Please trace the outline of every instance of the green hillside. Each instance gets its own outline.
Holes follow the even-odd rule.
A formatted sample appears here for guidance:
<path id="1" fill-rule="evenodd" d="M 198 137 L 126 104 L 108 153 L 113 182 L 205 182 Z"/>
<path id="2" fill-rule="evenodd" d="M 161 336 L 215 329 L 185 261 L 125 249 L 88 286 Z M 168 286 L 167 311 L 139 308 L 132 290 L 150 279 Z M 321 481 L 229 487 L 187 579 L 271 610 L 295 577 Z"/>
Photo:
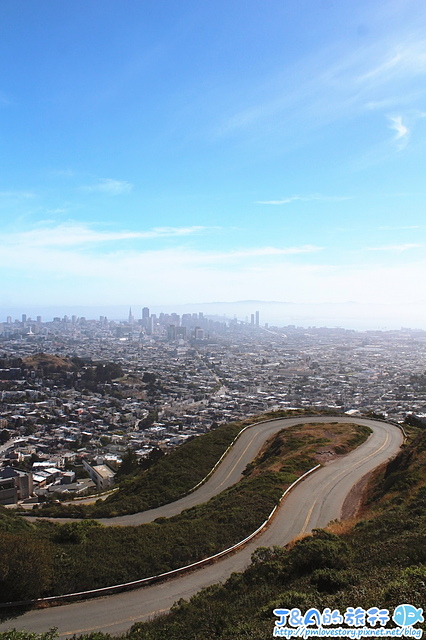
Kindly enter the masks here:
<path id="1" fill-rule="evenodd" d="M 323 450 L 339 452 L 350 450 L 368 437 L 370 429 L 358 425 L 339 423 L 303 423 L 281 431 L 266 444 L 255 461 L 247 467 L 244 479 L 205 503 L 187 510 L 169 519 L 159 518 L 155 522 L 139 526 L 104 527 L 92 519 L 61 524 L 41 520 L 32 525 L 14 516 L 9 516 L 5 508 L 0 523 L 0 602 L 18 601 L 108 586 L 159 574 L 207 557 L 240 541 L 257 529 L 267 517 L 291 482 L 317 464 Z"/>
<path id="2" fill-rule="evenodd" d="M 360 517 L 349 523 L 334 523 L 326 531 L 319 530 L 286 548 L 258 549 L 254 555 L 252 564 L 243 574 L 235 574 L 223 585 L 213 585 L 186 602 L 182 601 L 176 605 L 171 613 L 148 623 L 138 623 L 120 640 L 200 640 L 206 638 L 219 638 L 223 640 L 262 640 L 272 636 L 275 619 L 273 608 L 298 608 L 303 612 L 312 607 L 344 610 L 348 607 L 361 607 L 365 609 L 376 606 L 391 611 L 400 604 L 409 603 L 417 607 L 424 607 L 426 600 L 426 433 L 420 433 L 399 455 L 372 478 L 365 495 L 365 501 Z M 0 640 L 29 640 L 29 634 L 12 634 L 2 633 Z M 86 640 L 106 640 L 113 637 L 96 632 L 82 637 Z"/>
<path id="3" fill-rule="evenodd" d="M 238 434 L 246 426 L 264 420 L 326 413 L 330 416 L 330 411 L 313 410 L 305 411 L 301 409 L 276 411 L 221 426 L 214 430 L 199 436 L 181 445 L 159 460 L 154 466 L 147 470 L 138 471 L 122 480 L 119 485 L 119 490 L 113 494 L 104 502 L 100 500 L 92 505 L 75 504 L 68 506 L 57 504 L 45 506 L 38 510 L 37 515 L 53 517 L 98 518 L 111 517 L 139 512 L 172 502 L 186 494 L 207 475 Z"/>
<path id="4" fill-rule="evenodd" d="M 350 524 L 337 522 L 326 530 L 319 530 L 286 548 L 260 549 L 254 554 L 253 563 L 245 573 L 233 575 L 225 585 L 215 585 L 195 596 L 188 602 L 177 603 L 172 613 L 149 623 L 135 624 L 126 640 L 159 640 L 167 637 L 176 640 L 198 640 L 205 637 L 233 640 L 247 638 L 259 640 L 272 636 L 275 619 L 273 608 L 298 608 L 303 612 L 313 606 L 321 610 L 327 607 L 344 611 L 348 607 L 377 607 L 392 610 L 400 604 L 409 603 L 417 607 L 425 607 L 426 600 L 426 433 L 421 433 L 397 458 L 376 474 L 370 483 L 361 517 Z"/>
<path id="5" fill-rule="evenodd" d="M 419 432 L 395 459 L 373 474 L 364 492 L 363 504 L 357 517 L 350 521 L 333 523 L 325 530 L 318 530 L 284 548 L 260 548 L 255 552 L 251 566 L 244 573 L 234 574 L 224 585 L 213 585 L 186 601 L 177 602 L 170 614 L 161 616 L 151 622 L 135 624 L 127 634 L 120 636 L 118 640 L 200 640 L 206 638 L 216 638 L 224 640 L 261 640 L 272 636 L 276 617 L 272 611 L 277 608 L 299 608 L 302 613 L 312 607 L 322 611 L 327 608 L 343 612 L 349 607 L 389 609 L 390 614 L 398 605 L 407 603 L 424 609 L 426 594 L 426 432 Z M 282 433 L 261 452 L 256 462 L 247 469 L 247 480 L 265 477 L 266 467 L 270 475 L 278 458 L 282 461 L 281 470 L 289 471 L 283 437 Z M 41 636 L 18 632 L 0 633 L 0 640 L 53 640 L 55 634 Z M 21 536 L 27 535 L 27 525 L 18 525 L 19 519 L 1 512 L 3 529 L 7 534 L 17 525 Z M 81 640 L 113 640 L 108 634 L 95 633 L 81 636 Z M 309 441 L 309 433 L 295 435 L 291 432 L 287 435 L 293 447 L 295 439 Z M 426 629 L 424 624 L 415 624 L 418 629 Z M 298 450 L 299 461 L 305 455 Z"/>

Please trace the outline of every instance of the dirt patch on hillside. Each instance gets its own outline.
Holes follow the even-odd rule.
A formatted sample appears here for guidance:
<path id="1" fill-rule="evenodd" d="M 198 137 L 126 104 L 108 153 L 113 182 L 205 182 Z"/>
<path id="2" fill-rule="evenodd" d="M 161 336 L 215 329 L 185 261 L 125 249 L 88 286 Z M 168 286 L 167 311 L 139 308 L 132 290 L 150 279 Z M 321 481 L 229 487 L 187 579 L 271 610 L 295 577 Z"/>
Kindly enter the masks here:
<path id="1" fill-rule="evenodd" d="M 249 466 L 251 473 L 255 475 L 266 468 L 277 472 L 282 471 L 295 472 L 307 465 L 310 459 L 313 466 L 319 463 L 324 465 L 336 458 L 346 454 L 365 440 L 369 434 L 365 427 L 354 424 L 343 423 L 309 423 L 297 425 L 283 430 L 266 442 L 264 446 L 254 461 Z"/>
<path id="2" fill-rule="evenodd" d="M 344 501 L 341 514 L 341 519 L 344 520 L 357 516 L 363 501 L 363 497 L 366 487 L 371 479 L 372 471 L 363 477 L 351 490 Z"/>

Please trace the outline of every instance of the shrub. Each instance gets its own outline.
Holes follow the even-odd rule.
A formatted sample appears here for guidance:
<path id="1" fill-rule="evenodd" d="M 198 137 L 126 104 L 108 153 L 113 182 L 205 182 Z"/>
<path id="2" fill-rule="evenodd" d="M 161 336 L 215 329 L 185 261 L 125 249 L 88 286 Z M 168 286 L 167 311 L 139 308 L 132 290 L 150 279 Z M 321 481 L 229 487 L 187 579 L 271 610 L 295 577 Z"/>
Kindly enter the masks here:
<path id="1" fill-rule="evenodd" d="M 314 530 L 313 535 L 305 538 L 297 542 L 290 553 L 290 563 L 294 572 L 299 574 L 310 573 L 316 569 L 325 568 L 339 568 L 347 565 L 348 547 L 346 543 L 336 535 L 322 530 Z"/>

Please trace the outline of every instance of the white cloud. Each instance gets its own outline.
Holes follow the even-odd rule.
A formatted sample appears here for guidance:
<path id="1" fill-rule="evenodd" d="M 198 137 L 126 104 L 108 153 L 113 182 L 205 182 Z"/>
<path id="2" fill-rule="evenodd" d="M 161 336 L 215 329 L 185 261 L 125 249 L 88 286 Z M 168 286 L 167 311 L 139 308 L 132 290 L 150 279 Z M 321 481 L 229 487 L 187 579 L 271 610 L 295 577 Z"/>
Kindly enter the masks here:
<path id="1" fill-rule="evenodd" d="M 399 253 L 415 249 L 422 248 L 426 245 L 423 244 L 415 243 L 404 243 L 402 244 L 390 245 L 379 247 L 368 247 L 367 249 L 370 251 L 386 251 L 395 252 Z"/>
<path id="2" fill-rule="evenodd" d="M 284 198 L 277 200 L 257 201 L 257 204 L 277 205 L 288 204 L 295 201 L 304 201 L 304 202 L 317 200 L 322 201 L 343 201 L 352 199 L 352 197 L 340 196 L 324 196 L 317 194 L 305 196 L 299 196 L 297 195 Z"/>
<path id="3" fill-rule="evenodd" d="M 403 109 L 408 112 L 424 102 L 426 95 L 426 40 L 419 25 L 425 19 L 414 18 L 420 11 L 412 11 L 412 18 L 403 20 L 401 24 L 397 21 L 388 29 L 383 28 L 391 11 L 387 5 L 380 8 L 380 15 L 372 16 L 367 8 L 363 9 L 364 19 L 375 31 L 377 37 L 347 45 L 341 40 L 331 44 L 316 52 L 314 57 L 306 57 L 291 65 L 285 65 L 258 82 L 257 86 L 242 86 L 240 92 L 240 102 L 233 113 L 228 113 L 217 127 L 217 136 L 244 134 L 245 143 L 250 135 L 255 143 L 264 145 L 269 153 L 272 147 L 275 153 L 311 143 L 313 131 L 350 119 L 369 116 L 366 111 L 379 108 L 384 115 L 391 109 Z M 408 137 L 400 127 L 399 145 Z M 408 128 L 405 121 L 400 124 Z"/>
<path id="4" fill-rule="evenodd" d="M 204 227 L 160 227 L 141 232 L 96 230 L 83 224 L 69 223 L 64 225 L 46 226 L 20 233 L 0 235 L 0 268 L 9 275 L 2 282 L 2 295 L 14 300 L 20 297 L 19 304 L 50 304 L 54 299 L 57 304 L 113 304 L 125 304 L 136 297 L 155 303 L 173 304 L 185 301 L 255 299 L 283 300 L 318 303 L 349 300 L 367 303 L 385 303 L 390 297 L 416 301 L 419 296 L 418 282 L 426 277 L 426 261 L 420 259 L 411 264 L 395 263 L 395 257 L 386 265 L 317 264 L 314 258 L 322 248 L 312 245 L 288 246 L 261 246 L 228 250 L 205 250 L 183 247 L 184 238 L 210 230 Z M 407 252 L 422 245 L 400 244 L 370 250 Z M 149 242 L 151 238 L 174 238 L 174 246 L 163 246 Z M 139 238 L 148 242 L 142 245 L 133 243 L 130 249 L 125 241 Z"/>
<path id="5" fill-rule="evenodd" d="M 105 178 L 107 179 L 100 179 L 97 183 L 92 185 L 88 185 L 81 187 L 82 190 L 90 192 L 98 192 L 103 193 L 114 196 L 128 193 L 132 191 L 133 185 L 129 182 Z"/>
<path id="6" fill-rule="evenodd" d="M 54 263 L 67 264 L 73 255 L 72 264 L 96 263 L 106 260 L 117 266 L 142 261 L 149 255 L 157 256 L 170 255 L 170 251 L 175 251 L 181 264 L 195 264 L 199 266 L 217 264 L 219 269 L 227 263 L 241 263 L 261 258 L 266 259 L 274 259 L 284 256 L 313 253 L 321 251 L 321 247 L 310 245 L 283 247 L 275 247 L 269 246 L 225 251 L 207 250 L 188 250 L 182 247 L 174 249 L 151 248 L 151 244 L 139 248 L 123 246 L 124 242 L 130 240 L 179 239 L 219 229 L 216 227 L 191 226 L 185 227 L 159 227 L 144 231 L 99 231 L 80 223 L 68 223 L 54 226 L 45 225 L 28 231 L 0 234 L 0 240 L 3 250 L 0 259 L 6 260 L 6 256 L 9 252 L 9 260 L 12 255 L 30 256 L 34 265 L 44 264 L 47 269 Z"/>
<path id="7" fill-rule="evenodd" d="M 364 83 L 367 81 L 373 80 L 374 82 L 387 80 L 396 73 L 401 65 L 400 64 L 404 57 L 401 52 L 390 52 L 388 56 L 377 64 L 377 66 L 370 69 L 365 73 L 359 76 L 356 80 L 360 83 Z"/>
<path id="8" fill-rule="evenodd" d="M 260 246 L 235 250 L 204 250 L 177 246 L 159 246 L 149 241 L 140 246 L 133 243 L 130 249 L 124 242 L 129 239 L 173 238 L 180 243 L 188 236 L 204 231 L 205 227 L 162 227 L 140 232 L 116 231 L 96 231 L 82 224 L 71 223 L 15 234 L 1 234 L 0 268 L 9 275 L 2 282 L 2 295 L 14 300 L 20 297 L 19 303 L 49 305 L 54 299 L 57 304 L 125 304 L 136 297 L 155 303 L 177 303 L 186 301 L 254 299 L 289 300 L 293 302 L 315 302 L 351 300 L 368 303 L 379 303 L 398 298 L 415 301 L 419 296 L 418 282 L 426 278 L 426 261 L 420 260 L 411 264 L 396 264 L 394 259 L 387 265 L 338 265 L 316 264 L 314 257 L 322 248 L 311 245 L 291 246 Z M 382 250 L 407 251 L 418 247 L 409 244 L 377 249 Z"/>
<path id="9" fill-rule="evenodd" d="M 0 198 L 9 199 L 30 199 L 35 197 L 35 193 L 34 192 L 26 191 L 0 191 Z"/>
<path id="10" fill-rule="evenodd" d="M 389 51 L 384 59 L 379 62 L 377 66 L 371 69 L 363 76 L 360 77 L 360 81 L 372 80 L 376 82 L 379 80 L 388 82 L 399 76 L 405 77 L 423 75 L 426 71 L 426 39 L 420 37 L 416 37 L 411 43 L 408 39 L 397 44 Z"/>
<path id="11" fill-rule="evenodd" d="M 406 125 L 402 121 L 402 116 L 389 116 L 390 125 L 389 126 L 392 130 L 397 131 L 393 141 L 399 141 L 398 147 L 401 149 L 405 147 L 408 141 L 410 131 Z"/>
<path id="12" fill-rule="evenodd" d="M 221 266 L 231 262 L 233 263 L 237 262 L 249 264 L 246 260 L 253 261 L 258 258 L 271 259 L 278 258 L 281 256 L 288 256 L 315 253 L 323 250 L 322 247 L 311 245 L 304 245 L 296 247 L 286 247 L 282 248 L 276 247 L 259 247 L 237 250 L 232 250 L 225 252 L 217 252 L 213 251 L 201 252 L 197 252 L 193 254 L 193 258 L 199 264 L 215 264 Z"/>
<path id="13" fill-rule="evenodd" d="M 71 178 L 75 176 L 75 171 L 71 169 L 57 169 L 49 171 L 49 174 L 54 177 L 58 177 Z"/>
<path id="14" fill-rule="evenodd" d="M 377 228 L 380 230 L 393 231 L 398 230 L 396 231 L 403 230 L 410 230 L 423 228 L 419 225 L 408 225 L 404 226 L 402 225 L 400 226 L 381 226 Z"/>
<path id="15" fill-rule="evenodd" d="M 144 231 L 98 231 L 84 224 L 71 223 L 54 226 L 45 226 L 27 231 L 0 235 L 0 240 L 4 246 L 20 246 L 29 248 L 54 246 L 59 247 L 68 247 L 109 242 L 117 242 L 135 239 L 149 239 L 186 236 L 204 231 L 210 228 L 200 226 L 180 227 L 159 227 Z"/>
<path id="16" fill-rule="evenodd" d="M 195 301 L 253 299 L 287 300 L 294 302 L 324 303 L 351 300 L 368 304 L 384 303 L 398 298 L 407 302 L 419 301 L 418 283 L 426 278 L 426 261 L 420 259 L 417 263 L 382 266 L 323 265 L 292 261 L 292 256 L 262 248 L 241 252 L 238 259 L 230 254 L 185 249 L 180 247 L 145 251 L 116 251 L 97 254 L 63 249 L 53 246 L 35 246 L 19 252 L 18 261 L 16 247 L 8 246 L 0 254 L 0 268 L 7 269 L 11 277 L 2 282 L 2 294 L 13 299 L 19 294 L 21 303 L 50 304 L 53 298 L 57 304 L 106 304 L 124 304 L 136 299 L 150 300 L 150 304 L 164 303 L 171 304 Z"/>
<path id="17" fill-rule="evenodd" d="M 268 256 L 291 255 L 317 252 L 322 250 L 322 247 L 318 247 L 313 245 L 304 245 L 299 247 L 292 247 L 282 248 L 268 247 L 251 249 L 239 251 L 232 251 L 226 254 L 221 254 L 222 257 L 238 258 L 253 257 Z"/>

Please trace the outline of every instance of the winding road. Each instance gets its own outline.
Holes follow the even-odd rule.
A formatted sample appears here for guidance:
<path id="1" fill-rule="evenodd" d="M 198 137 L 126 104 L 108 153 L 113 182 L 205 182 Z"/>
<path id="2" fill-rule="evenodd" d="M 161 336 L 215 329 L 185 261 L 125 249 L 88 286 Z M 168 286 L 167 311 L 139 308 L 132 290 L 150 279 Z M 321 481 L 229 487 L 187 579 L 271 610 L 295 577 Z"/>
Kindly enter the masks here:
<path id="1" fill-rule="evenodd" d="M 294 488 L 284 501 L 269 527 L 241 550 L 201 569 L 164 582 L 133 591 L 96 599 L 64 605 L 48 609 L 30 611 L 19 617 L 0 624 L 0 630 L 25 629 L 40 633 L 56 626 L 61 637 L 94 631 L 116 634 L 127 631 L 134 622 L 148 619 L 159 613 L 168 611 L 175 601 L 181 598 L 187 599 L 202 588 L 226 580 L 233 571 L 242 571 L 250 562 L 251 555 L 258 546 L 285 545 L 295 537 L 318 527 L 324 527 L 332 520 L 340 517 L 344 500 L 353 486 L 366 474 L 396 454 L 402 443 L 402 433 L 395 425 L 361 418 L 315 416 L 284 419 L 254 425 L 243 433 L 208 481 L 195 492 L 171 504 L 139 514 L 101 521 L 105 524 L 124 525 L 134 525 L 150 521 L 161 516 L 169 517 L 195 504 L 203 502 L 238 481 L 244 468 L 254 457 L 266 440 L 280 430 L 297 424 L 316 422 L 341 422 L 368 425 L 373 432 L 366 442 L 346 456 L 337 458 L 312 474 Z"/>

